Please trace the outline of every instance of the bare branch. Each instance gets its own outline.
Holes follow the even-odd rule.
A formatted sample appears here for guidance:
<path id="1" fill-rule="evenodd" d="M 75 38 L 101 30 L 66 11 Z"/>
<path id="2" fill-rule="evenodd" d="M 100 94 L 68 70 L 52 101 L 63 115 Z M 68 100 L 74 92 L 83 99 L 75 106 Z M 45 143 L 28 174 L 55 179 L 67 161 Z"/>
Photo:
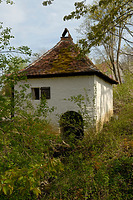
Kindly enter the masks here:
<path id="1" fill-rule="evenodd" d="M 107 64 L 108 66 L 111 70 L 112 72 L 112 69 L 108 61 L 105 57 L 102 51 L 97 47 L 95 47 L 97 51 L 99 51 L 103 58 Z"/>
<path id="2" fill-rule="evenodd" d="M 130 41 L 122 36 L 121 37 L 122 39 L 127 42 L 133 44 L 133 42 L 131 41 Z M 115 33 L 110 31 L 111 34 L 115 36 L 119 37 L 119 35 Z"/>
<path id="3" fill-rule="evenodd" d="M 120 50 L 120 54 L 129 55 L 129 56 L 133 56 L 133 54 L 124 52 L 123 50 Z M 112 49 L 116 51 L 117 51 L 117 48 L 113 47 L 115 46 L 112 47 L 112 45 L 109 45 L 111 44 L 106 42 L 107 45 L 111 48 L 114 48 Z M 102 45 L 105 47 L 103 48 L 107 48 L 107 47 L 103 42 Z M 133 47 L 132 47 L 127 43 L 128 46 L 132 49 L 133 49 Z"/>
<path id="4" fill-rule="evenodd" d="M 125 24 L 124 27 L 133 38 L 133 33 L 132 35 L 133 31 L 131 31 Z"/>

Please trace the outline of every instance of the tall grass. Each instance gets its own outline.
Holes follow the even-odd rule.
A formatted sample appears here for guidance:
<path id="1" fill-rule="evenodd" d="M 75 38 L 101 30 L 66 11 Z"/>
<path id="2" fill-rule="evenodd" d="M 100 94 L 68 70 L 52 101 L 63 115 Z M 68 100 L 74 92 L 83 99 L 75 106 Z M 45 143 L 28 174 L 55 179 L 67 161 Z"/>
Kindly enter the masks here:
<path id="1" fill-rule="evenodd" d="M 105 124 L 102 130 L 97 134 L 91 129 L 85 134 L 84 139 L 76 142 L 67 144 L 63 143 L 61 139 L 57 133 L 53 132 L 46 120 L 33 119 L 31 115 L 27 115 L 22 118 L 15 117 L 13 121 L 3 123 L 0 130 L 1 134 L 0 141 L 0 147 L 1 151 L 0 156 L 1 168 L 0 176 L 1 180 L 0 185 L 1 188 L 0 199 L 5 200 L 9 199 L 12 200 L 27 200 L 31 199 L 54 200 L 104 200 L 126 200 L 133 199 L 132 187 L 133 175 L 132 177 L 133 149 L 133 140 L 132 136 L 133 130 L 133 105 L 132 101 L 133 95 L 133 80 L 131 75 L 126 75 L 125 83 L 114 88 L 114 105 L 115 111 L 114 116 L 109 122 Z"/>
<path id="2" fill-rule="evenodd" d="M 132 136 L 133 130 L 133 106 L 132 102 L 133 94 L 133 82 L 132 75 L 127 74 L 125 78 L 125 83 L 114 88 L 114 101 L 115 111 L 114 116 L 111 121 L 104 125 L 104 127 L 102 131 L 96 134 L 95 134 L 93 130 L 88 131 L 83 140 L 76 143 L 69 155 L 63 159 L 64 165 L 64 170 L 58 174 L 57 178 L 53 182 L 49 194 L 42 199 L 62 199 L 66 200 L 81 199 L 101 200 L 102 199 L 106 200 L 109 199 L 127 200 L 133 198 L 132 186 L 133 182 L 132 169 L 133 157 L 133 140 Z"/>

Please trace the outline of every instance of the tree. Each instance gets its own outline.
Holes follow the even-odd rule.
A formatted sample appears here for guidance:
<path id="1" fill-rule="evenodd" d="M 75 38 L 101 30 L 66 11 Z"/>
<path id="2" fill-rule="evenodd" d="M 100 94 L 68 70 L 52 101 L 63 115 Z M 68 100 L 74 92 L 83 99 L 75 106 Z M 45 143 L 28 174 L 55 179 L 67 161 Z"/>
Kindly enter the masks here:
<path id="1" fill-rule="evenodd" d="M 133 52 L 131 47 L 127 46 L 126 46 L 121 50 L 125 52 L 127 52 L 121 56 L 120 61 L 120 66 L 123 71 L 127 71 L 131 73 L 133 73 L 133 53 L 132 55 Z"/>
<path id="2" fill-rule="evenodd" d="M 1 21 L 0 26 L 0 70 L 2 74 L 11 73 L 13 70 L 16 71 L 18 67 L 19 70 L 20 68 L 20 63 L 21 65 L 28 62 L 32 52 L 27 46 L 23 46 L 15 48 L 16 47 L 10 46 L 10 40 L 15 37 L 11 35 L 11 28 L 5 27 L 7 28 L 3 28 L 3 24 Z M 27 57 L 22 56 L 24 55 L 27 55 Z M 16 70 L 15 68 L 16 67 Z"/>
<path id="3" fill-rule="evenodd" d="M 69 20 L 74 18 L 77 19 L 84 16 L 87 18 L 87 29 L 85 34 L 85 38 L 80 40 L 79 43 L 84 53 L 85 53 L 89 52 L 92 47 L 96 46 L 103 45 L 107 55 L 110 61 L 112 70 L 115 78 L 117 80 L 121 83 L 121 79 L 119 61 L 120 56 L 121 52 L 121 43 L 124 41 L 130 48 L 133 43 L 132 41 L 133 33 L 132 28 L 131 30 L 132 25 L 131 20 L 132 20 L 133 10 L 133 5 L 132 0 L 108 0 L 106 1 L 100 0 L 96 2 L 91 6 L 86 6 L 86 1 L 76 2 L 75 3 L 75 11 L 72 11 L 69 15 L 64 17 L 64 20 Z M 44 1 L 43 4 L 44 6 L 52 4 L 53 0 L 51 1 Z M 92 23 L 90 25 L 90 19 Z"/>
<path id="4" fill-rule="evenodd" d="M 0 3 L 5 2 L 8 4 L 11 4 L 12 6 L 13 2 L 12 0 L 0 0 Z"/>
<path id="5" fill-rule="evenodd" d="M 119 24 L 124 22 L 128 19 L 131 19 L 133 14 L 133 5 L 132 0 L 110 0 L 102 1 L 104 0 L 99 0 L 99 1 L 95 3 L 91 6 L 89 7 L 86 5 L 85 4 L 86 1 L 75 3 L 75 11 L 74 11 L 69 15 L 64 17 L 64 20 L 74 19 L 72 18 L 78 19 L 88 13 L 90 13 L 94 15 L 99 11 L 97 10 L 103 10 L 103 16 L 101 20 L 100 19 L 98 23 L 92 25 L 91 30 L 88 34 L 89 40 L 90 40 L 89 47 L 89 48 L 96 44 L 99 44 L 103 37 L 105 37 L 107 32 L 108 32 L 119 25 Z M 125 25 L 124 28 L 131 36 L 132 37 L 133 35 L 131 30 Z M 132 41 L 127 40 L 126 38 L 121 38 L 127 42 L 132 44 Z M 132 26 L 131 22 L 127 25 Z"/>
<path id="6" fill-rule="evenodd" d="M 120 49 L 121 49 L 122 35 L 123 37 L 124 27 L 126 23 L 127 25 L 127 21 L 123 22 L 120 22 L 117 27 L 113 28 L 111 31 L 107 32 L 105 36 L 102 38 L 100 44 L 99 42 L 99 46 L 95 45 L 93 46 L 100 53 L 107 64 L 113 73 L 114 76 L 116 80 L 118 80 L 121 84 L 121 79 L 120 68 L 119 63 L 120 53 L 122 53 Z M 80 29 L 80 31 L 85 39 L 88 38 L 88 33 L 91 32 L 91 29 L 94 24 L 98 24 L 104 17 L 104 14 L 108 11 L 106 10 L 112 9 L 112 5 L 108 5 L 108 8 L 100 8 L 95 11 L 95 13 L 88 12 L 85 17 L 85 19 Z M 104 51 L 106 53 L 103 53 L 103 49 Z M 118 36 L 118 37 L 116 36 L 117 34 Z M 99 47 L 100 45 L 100 49 Z"/>
<path id="7" fill-rule="evenodd" d="M 107 32 L 121 22 L 123 22 L 127 19 L 132 18 L 133 12 L 133 5 L 132 0 L 109 0 L 103 1 L 105 0 L 100 0 L 94 3 L 92 6 L 88 7 L 86 4 L 86 0 L 84 0 L 80 2 L 75 2 L 75 11 L 72 11 L 69 15 L 64 17 L 64 20 L 68 20 L 73 19 L 73 18 L 78 19 L 83 16 L 85 16 L 86 13 L 90 12 L 94 14 L 96 13 L 98 9 L 107 9 L 107 12 L 103 13 L 103 17 L 101 21 L 100 21 L 96 24 L 93 25 L 92 30 L 93 31 L 94 29 L 94 32 L 91 39 L 93 40 L 91 41 L 97 44 L 97 43 Z M 46 0 L 48 1 L 43 1 L 43 5 L 45 6 L 50 5 L 55 1 L 53 0 Z M 133 32 L 126 26 L 123 28 L 132 36 L 133 36 Z M 110 9 L 107 8 L 110 7 L 110 4 L 112 8 Z M 133 25 L 129 23 L 128 25 L 132 25 L 131 26 Z M 125 41 L 129 42 L 128 40 Z M 125 39 L 127 38 L 122 38 Z"/>
<path id="8" fill-rule="evenodd" d="M 121 44 L 123 40 L 130 47 L 132 43 L 133 44 L 132 40 L 128 39 L 132 37 L 133 36 L 131 28 L 132 24 L 131 25 L 131 20 L 133 12 L 132 7 L 132 2 L 130 1 L 119 1 L 111 0 L 103 1 L 101 0 L 97 2 L 92 6 L 86 6 L 84 1 L 80 3 L 75 3 L 75 7 L 76 11 L 73 12 L 69 15 L 64 17 L 64 20 L 68 20 L 74 18 L 78 19 L 82 16 L 85 16 L 86 20 L 84 24 L 83 30 L 84 34 L 85 37 L 79 41 L 79 43 L 85 53 L 89 51 L 92 47 L 101 46 L 101 44 L 104 48 L 106 53 L 106 56 L 110 62 L 110 68 L 112 69 L 115 79 L 119 81 L 121 84 L 121 78 L 119 61 L 121 52 Z"/>
<path id="9" fill-rule="evenodd" d="M 26 46 L 18 47 L 16 48 L 12 46 L 10 46 L 10 40 L 15 37 L 11 35 L 11 28 L 3 28 L 3 23 L 0 23 L 0 70 L 1 74 L 0 81 L 0 89 L 4 88 L 3 89 L 3 91 L 7 88 L 8 88 L 8 91 L 10 91 L 10 100 L 6 102 L 5 97 L 1 98 L 0 105 L 1 109 L 0 111 L 0 115 L 3 115 L 3 117 L 9 117 L 11 112 L 11 116 L 13 116 L 14 104 L 14 86 L 20 78 L 18 75 L 19 70 L 29 61 L 29 57 L 31 56 L 31 52 L 33 52 Z M 5 104 L 8 108 L 8 112 L 4 112 L 5 108 Z M 4 93 L 5 94 L 4 92 L 2 94 L 2 97 Z M 9 104 L 6 103 L 8 102 Z"/>
<path id="10" fill-rule="evenodd" d="M 49 0 L 47 1 L 43 1 L 43 3 L 42 3 L 44 6 L 51 5 L 54 0 Z"/>

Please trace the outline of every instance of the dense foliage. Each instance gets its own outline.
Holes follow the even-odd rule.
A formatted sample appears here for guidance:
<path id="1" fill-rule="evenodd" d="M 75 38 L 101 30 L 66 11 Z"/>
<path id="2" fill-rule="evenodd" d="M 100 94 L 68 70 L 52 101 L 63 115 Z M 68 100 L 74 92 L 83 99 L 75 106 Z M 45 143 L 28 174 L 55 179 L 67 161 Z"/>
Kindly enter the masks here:
<path id="1" fill-rule="evenodd" d="M 28 85 L 21 87 L 21 93 L 15 92 L 16 99 L 15 103 L 12 98 L 12 89 L 15 83 L 21 78 L 18 74 L 19 69 L 29 60 L 21 58 L 20 54 L 29 55 L 32 54 L 28 47 L 15 48 L 10 46 L 10 40 L 12 37 L 9 28 L 4 29 L 1 23 L 0 30 L 0 68 L 2 72 L 0 83 L 0 87 L 2 90 L 0 94 L 0 199 L 5 200 L 51 199 L 62 199 L 66 200 L 73 199 L 118 199 L 120 200 L 133 198 L 132 187 L 133 176 L 132 175 L 132 167 L 133 159 L 132 155 L 133 145 L 132 135 L 133 115 L 133 106 L 132 102 L 133 96 L 133 78 L 131 74 L 125 77 L 125 83 L 114 88 L 114 98 L 115 114 L 111 121 L 105 125 L 102 131 L 98 133 L 89 129 L 86 133 L 82 141 L 70 142 L 67 144 L 61 140 L 60 134 L 54 132 L 47 119 L 48 113 L 53 111 L 53 108 L 49 108 L 45 99 L 43 99 L 35 110 L 33 106 L 25 92 Z M 15 112 L 15 116 L 11 118 L 12 111 Z"/>
<path id="2" fill-rule="evenodd" d="M 115 114 L 113 119 L 104 126 L 103 130 L 99 133 L 89 130 L 85 135 L 84 139 L 75 143 L 71 143 L 67 144 L 63 143 L 58 133 L 55 134 L 50 127 L 46 118 L 42 120 L 38 118 L 37 113 L 33 115 L 24 110 L 19 110 L 19 114 L 10 120 L 1 120 L 0 125 L 0 174 L 1 180 L 0 187 L 1 191 L 0 195 L 3 200 L 10 199 L 14 200 L 18 199 L 101 199 L 133 199 L 132 188 L 132 152 L 133 148 L 132 131 L 133 115 L 132 94 L 133 88 L 132 75 L 127 75 L 125 83 L 114 88 L 114 98 Z M 41 106 L 41 111 L 43 107 L 48 109 L 46 102 L 43 102 Z"/>
<path id="3" fill-rule="evenodd" d="M 132 136 L 133 132 L 132 128 L 133 118 L 133 109 L 132 100 L 133 82 L 132 75 L 127 75 L 127 80 L 126 78 L 125 84 L 121 85 L 114 89 L 114 93 L 115 113 L 116 113 L 110 122 L 106 124 L 101 132 L 97 134 L 90 130 L 85 136 L 84 140 L 74 145 L 72 150 L 65 158 L 61 158 L 64 165 L 64 169 L 58 176 L 56 180 L 54 180 L 48 195 L 47 199 L 121 199 L 133 199 L 132 187 L 132 183 L 133 179 L 132 174 L 132 164 L 133 160 L 132 156 L 133 144 Z"/>

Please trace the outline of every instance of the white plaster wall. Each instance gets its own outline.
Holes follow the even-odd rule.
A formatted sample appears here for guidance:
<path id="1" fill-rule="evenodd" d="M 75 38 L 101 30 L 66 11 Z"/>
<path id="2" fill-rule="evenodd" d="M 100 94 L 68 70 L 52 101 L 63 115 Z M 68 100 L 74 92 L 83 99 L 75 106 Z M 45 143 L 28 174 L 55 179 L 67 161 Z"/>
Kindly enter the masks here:
<path id="1" fill-rule="evenodd" d="M 77 111 L 80 109 L 72 102 L 63 100 L 66 98 L 67 99 L 71 97 L 72 96 L 76 96 L 80 94 L 84 96 L 85 94 L 84 88 L 86 91 L 86 92 L 88 95 L 91 103 L 87 106 L 87 109 L 91 116 L 95 115 L 94 114 L 93 104 L 94 94 L 94 76 L 74 76 L 72 77 L 64 77 L 48 78 L 44 78 L 28 79 L 26 83 L 27 83 L 31 86 L 30 87 L 28 90 L 27 88 L 27 93 L 31 93 L 31 88 L 39 87 L 39 88 L 44 87 L 50 87 L 51 95 L 51 99 L 47 100 L 50 107 L 54 106 L 56 108 L 54 112 L 55 113 L 50 114 L 49 118 L 51 119 L 52 123 L 57 124 L 58 124 L 59 117 L 56 115 L 60 115 L 66 112 L 67 111 Z M 26 82 L 25 81 L 21 81 L 15 86 L 15 90 L 20 90 L 19 85 L 20 85 Z M 32 100 L 34 105 L 38 104 L 40 100 Z M 97 105 L 99 105 L 99 102 L 97 102 Z M 100 85 L 97 86 L 100 87 Z M 98 108 L 101 109 L 101 108 L 102 107 Z"/>
<path id="2" fill-rule="evenodd" d="M 101 126 L 104 122 L 109 120 L 109 119 L 113 114 L 113 88 L 112 84 L 109 83 L 96 76 L 94 76 L 95 91 L 96 95 L 96 103 L 95 101 L 96 107 L 95 114 L 97 117 L 97 122 L 100 122 L 101 124 Z"/>

